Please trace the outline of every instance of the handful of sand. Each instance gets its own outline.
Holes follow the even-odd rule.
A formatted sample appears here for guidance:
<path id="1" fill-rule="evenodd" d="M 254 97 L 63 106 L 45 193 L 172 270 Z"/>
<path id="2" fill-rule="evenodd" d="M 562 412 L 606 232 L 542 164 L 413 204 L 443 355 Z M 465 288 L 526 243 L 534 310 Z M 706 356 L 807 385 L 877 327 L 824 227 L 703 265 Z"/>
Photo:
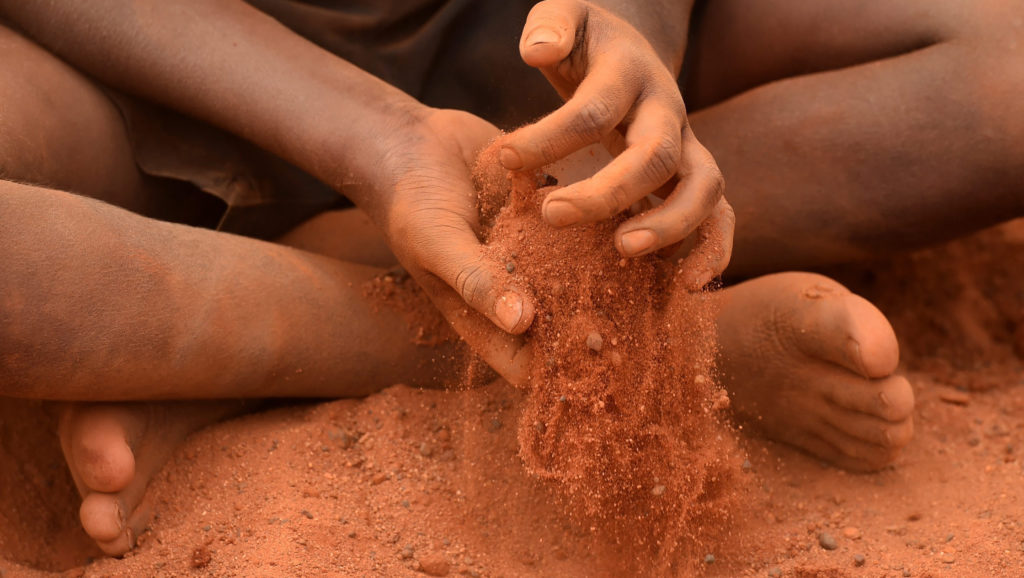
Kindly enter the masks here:
<path id="1" fill-rule="evenodd" d="M 720 490 L 738 468 L 733 438 L 718 409 L 729 404 L 715 378 L 714 293 L 685 291 L 677 280 L 676 264 L 653 255 L 625 260 L 614 249 L 611 236 L 623 217 L 600 223 L 555 230 L 540 216 L 543 197 L 555 187 L 537 186 L 552 180 L 544 174 L 507 173 L 508 181 L 498 179 L 494 155 L 484 151 L 477 171 L 483 214 L 493 217 L 485 238 L 488 254 L 513 274 L 516 282 L 534 293 L 537 315 L 527 335 L 533 347 L 525 407 L 518 429 L 521 456 L 530 473 L 552 480 L 575 510 L 610 527 L 632 529 L 621 539 L 643 545 L 663 556 L 673 551 L 684 537 L 693 537 L 691 522 L 715 509 L 721 515 Z"/>

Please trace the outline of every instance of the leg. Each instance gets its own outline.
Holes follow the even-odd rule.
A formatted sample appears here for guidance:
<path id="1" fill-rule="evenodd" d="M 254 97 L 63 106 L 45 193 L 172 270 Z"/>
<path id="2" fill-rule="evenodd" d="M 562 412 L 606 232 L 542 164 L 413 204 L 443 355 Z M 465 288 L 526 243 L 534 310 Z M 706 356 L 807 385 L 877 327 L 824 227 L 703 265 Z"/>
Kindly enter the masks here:
<path id="1" fill-rule="evenodd" d="M 60 435 L 72 474 L 84 498 L 81 510 L 82 523 L 88 533 L 110 554 L 120 554 L 130 549 L 136 536 L 143 531 L 151 513 L 144 499 L 149 480 L 157 473 L 187 435 L 207 425 L 249 410 L 258 402 L 211 402 L 117 403 L 80 403 L 68 405 L 62 417 Z M 381 237 L 372 231 L 362 231 L 359 225 L 365 217 L 359 211 L 339 211 L 321 215 L 286 235 L 282 241 L 298 246 L 325 251 L 357 261 L 376 261 L 386 264 L 386 248 Z M 332 322 L 340 322 L 348 312 L 321 310 L 321 315 Z M 339 239 L 338 231 L 359 234 L 361 239 Z M 388 383 L 384 378 L 367 384 L 367 391 Z M 344 384 L 345 380 L 336 375 L 320 377 L 330 382 Z M 411 371 L 404 381 L 408 383 L 422 377 Z M 318 347 L 329 354 L 342 349 L 338 348 Z M 410 334 L 397 338 L 411 344 Z M 264 243 L 240 239 L 262 247 Z M 292 394 L 301 395 L 302 389 L 295 389 Z M 314 255 L 304 255 L 316 262 Z M 296 282 L 297 295 L 301 292 Z"/>
<path id="2" fill-rule="evenodd" d="M 110 399 L 254 395 L 242 382 L 263 370 L 273 372 L 261 378 L 263 395 L 358 395 L 395 381 L 415 381 L 439 367 L 423 347 L 412 347 L 405 321 L 385 307 L 378 314 L 362 295 L 360 284 L 379 269 L 349 266 L 263 243 L 152 221 L 105 204 L 42 187 L 0 181 L 0 234 L 5 252 L 0 274 L 0 317 L 4 319 L 0 349 L 0 379 L 4 394 L 61 399 Z M 166 197 L 170 203 L 158 202 L 162 193 L 180 193 L 138 172 L 121 117 L 102 91 L 82 76 L 20 36 L 0 26 L 0 43 L 7 57 L 0 64 L 0 173 L 5 179 L 63 188 L 144 212 L 167 214 L 168 207 L 190 205 L 180 197 Z M 243 402 L 198 402 L 65 405 L 61 422 L 61 438 L 72 474 L 83 495 L 82 523 L 107 553 L 123 554 L 147 522 L 147 512 L 139 507 L 149 480 L 189 432 L 248 408 Z M 382 341 L 355 340 L 376 351 L 394 351 L 391 361 L 346 352 L 342 333 L 326 327 L 333 324 L 358 333 L 360 327 Z M 324 364 L 294 354 L 307 347 L 321 351 Z M 297 233 L 293 239 L 325 249 L 325 243 Z M 288 346 L 286 342 L 308 329 L 313 333 Z M 242 317 L 254 318 L 250 327 L 232 325 Z M 262 282 L 276 277 L 268 294 L 260 290 Z M 345 373 L 345 377 L 315 374 L 323 369 Z M 219 379 L 240 371 L 249 377 Z M 346 358 L 357 365 L 342 371 Z M 308 325 L 315 316 L 322 331 Z M 236 354 L 238 365 L 223 362 Z M 373 264 L 373 257 L 352 256 Z M 217 333 L 234 327 L 239 333 Z"/>
<path id="3" fill-rule="evenodd" d="M 1000 2 L 854 2 L 850 0 L 757 2 L 709 1 L 693 42 L 694 67 L 686 93 L 695 133 L 716 157 L 726 178 L 728 195 L 737 212 L 738 226 L 731 274 L 738 277 L 858 259 L 947 239 L 1024 214 L 1024 106 L 1018 97 L 1024 88 L 1024 53 L 1016 47 L 1022 10 L 1015 4 Z"/>
<path id="4" fill-rule="evenodd" d="M 414 345 L 404 316 L 364 295 L 364 284 L 382 271 L 376 268 L 351 264 L 255 240 L 147 219 L 91 199 L 14 183 L 0 183 L 0 211 L 5 220 L 0 242 L 5 251 L 2 268 L 5 324 L 0 328 L 0 359 L 4 360 L 2 381 L 6 395 L 44 399 L 101 400 L 363 395 L 389 383 L 429 384 L 450 370 L 435 350 Z"/>

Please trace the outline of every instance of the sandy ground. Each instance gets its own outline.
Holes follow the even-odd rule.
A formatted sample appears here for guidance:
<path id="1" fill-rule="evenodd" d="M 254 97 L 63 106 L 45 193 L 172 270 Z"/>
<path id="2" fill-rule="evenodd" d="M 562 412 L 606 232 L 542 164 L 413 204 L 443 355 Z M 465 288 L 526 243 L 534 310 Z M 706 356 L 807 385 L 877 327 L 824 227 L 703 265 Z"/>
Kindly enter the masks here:
<path id="1" fill-rule="evenodd" d="M 122 559 L 101 559 L 75 523 L 78 500 L 60 455 L 52 416 L 44 405 L 3 399 L 0 409 L 0 577 L 62 573 L 75 576 L 377 576 L 430 575 L 507 576 L 613 576 L 624 551 L 567 517 L 548 490 L 523 472 L 514 431 L 522 394 L 500 384 L 469 391 L 420 391 L 397 385 L 368 398 L 284 407 L 229 421 L 192 435 L 150 487 L 149 503 L 157 514 L 136 551 Z M 739 434 L 748 457 L 737 490 L 742 499 L 731 526 L 720 528 L 720 540 L 680 561 L 684 575 L 698 570 L 712 576 L 1024 576 L 1024 243 L 1024 220 L 949 245 L 833 274 L 880 305 L 893 320 L 903 348 L 903 368 L 917 391 L 916 438 L 893 466 L 871 475 L 848 474 L 777 444 Z"/>

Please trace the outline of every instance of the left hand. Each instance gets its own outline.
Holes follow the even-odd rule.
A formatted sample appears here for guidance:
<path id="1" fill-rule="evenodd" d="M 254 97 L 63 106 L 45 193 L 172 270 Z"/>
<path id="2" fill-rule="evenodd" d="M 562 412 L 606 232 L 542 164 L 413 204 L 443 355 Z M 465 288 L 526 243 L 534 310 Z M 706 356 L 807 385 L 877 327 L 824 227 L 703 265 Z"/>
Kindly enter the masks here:
<path id="1" fill-rule="evenodd" d="M 724 180 L 711 154 L 698 142 L 687 121 L 684 103 L 674 76 L 649 43 L 634 27 L 606 10 L 582 0 L 548 0 L 537 4 L 528 15 L 519 47 L 524 62 L 539 69 L 567 102 L 548 116 L 503 138 L 500 158 L 502 165 L 508 170 L 532 170 L 548 165 L 590 144 L 601 142 L 617 157 L 594 176 L 551 193 L 543 203 L 544 218 L 555 227 L 606 220 L 654 194 L 665 199 L 661 205 L 624 221 L 615 232 L 614 242 L 620 254 L 629 257 L 644 255 L 680 242 L 696 234 L 696 244 L 683 263 L 691 290 L 701 287 L 726 268 L 731 252 L 734 215 L 723 195 Z"/>
<path id="2" fill-rule="evenodd" d="M 472 182 L 471 171 L 479 152 L 500 133 L 496 127 L 472 114 L 453 110 L 425 109 L 420 122 L 406 128 L 404 142 L 394 143 L 395 153 L 379 166 L 378 202 L 369 206 L 368 213 L 381 227 L 394 254 L 459 334 L 491 367 L 512 383 L 523 383 L 530 359 L 530 348 L 519 335 L 531 325 L 534 315 L 534 301 L 526 288 L 518 287 L 505 267 L 487 256 L 478 236 L 480 228 L 477 195 Z"/>

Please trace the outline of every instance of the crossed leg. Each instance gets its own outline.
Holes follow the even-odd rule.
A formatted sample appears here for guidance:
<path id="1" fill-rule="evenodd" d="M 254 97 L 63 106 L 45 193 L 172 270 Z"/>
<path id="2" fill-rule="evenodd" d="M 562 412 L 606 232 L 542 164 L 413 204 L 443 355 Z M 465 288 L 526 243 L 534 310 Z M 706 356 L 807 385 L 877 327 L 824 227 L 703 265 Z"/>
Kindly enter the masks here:
<path id="1" fill-rule="evenodd" d="M 382 272 L 379 255 L 356 253 L 367 244 L 341 246 L 335 241 L 329 248 L 347 263 L 272 244 L 149 219 L 88 197 L 94 197 L 140 212 L 189 217 L 187 191 L 138 172 L 123 121 L 104 93 L 81 75 L 18 34 L 0 26 L 0 45 L 7 56 L 0 64 L 0 176 L 0 248 L 0 317 L 0 395 L 83 402 L 63 404 L 60 435 L 69 466 L 83 497 L 81 519 L 86 530 L 108 554 L 124 553 L 148 519 L 141 505 L 147 483 L 187 433 L 250 407 L 237 401 L 106 403 L 102 401 L 297 396 L 360 396 L 397 381 L 428 386 L 451 373 L 450 350 L 415 346 L 404 316 L 364 296 L 364 283 Z M 328 249 L 297 232 L 289 241 Z M 345 230 L 366 228 L 350 219 Z"/>
<path id="2" fill-rule="evenodd" d="M 945 240 L 1024 215 L 1024 65 L 1024 51 L 1019 46 L 1024 14 L 1018 5 L 995 1 L 911 1 L 866 3 L 853 0 L 748 2 L 719 0 L 706 2 L 689 46 L 692 67 L 684 91 L 694 131 L 720 164 L 737 217 L 733 260 L 727 275 L 741 279 L 773 272 L 864 259 Z M 911 437 L 913 394 L 905 378 L 895 375 L 899 351 L 889 323 L 876 308 L 820 275 L 789 273 L 755 278 L 727 290 L 719 328 L 724 378 L 742 418 L 770 436 L 852 469 L 874 469 L 886 464 Z"/>
<path id="3" fill-rule="evenodd" d="M 995 0 L 908 0 L 866 3 L 852 0 L 745 2 L 738 0 L 707 1 L 690 45 L 692 67 L 684 92 L 695 134 L 714 155 L 724 174 L 737 219 L 733 259 L 728 274 L 736 278 L 863 259 L 946 240 L 1024 215 L 1024 88 L 1024 50 L 1019 45 L 1024 13 L 1019 5 Z"/>
<path id="4" fill-rule="evenodd" d="M 125 399 L 297 395 L 361 395 L 388 383 L 442 371 L 417 347 L 395 353 L 393 346 L 409 343 L 401 318 L 379 319 L 351 287 L 380 271 L 254 241 L 147 220 L 104 205 L 47 189 L 2 183 L 0 193 L 5 225 L 0 245 L 5 247 L 5 314 L 14 321 L 4 328 L 4 382 L 11 395 L 71 399 Z M 888 323 L 875 308 L 822 277 L 785 273 L 754 280 L 726 290 L 719 326 L 725 378 L 743 415 L 760 424 L 767 433 L 848 467 L 868 470 L 885 464 L 910 435 L 911 390 L 903 378 L 892 376 L 898 354 Z M 880 151 L 888 132 L 861 135 L 864 148 L 827 150 L 803 167 L 799 159 L 817 150 L 798 137 L 839 140 L 825 124 L 805 134 L 797 113 L 818 111 L 821 119 L 844 118 L 802 98 L 803 83 L 782 92 L 784 81 L 749 90 L 747 85 L 722 90 L 708 101 L 738 95 L 692 115 L 696 131 L 721 161 L 742 223 L 736 263 L 740 272 L 778 269 L 822 257 L 800 253 L 815 241 L 813 224 L 823 217 L 801 205 L 820 200 L 820 181 L 843 193 L 856 193 L 868 185 L 841 164 Z M 78 405 L 62 420 L 62 440 L 77 482 L 84 491 L 83 522 L 107 553 L 125 552 L 146 516 L 139 508 L 147 481 L 186 432 L 237 410 L 237 405 Z M 7 178 L 37 182 L 103 198 L 104 191 L 137 191 L 123 205 L 146 198 L 145 179 L 116 151 L 80 168 L 94 175 L 124 175 L 129 182 L 82 185 L 75 173 L 54 181 L 29 160 L 0 159 Z M 44 154 L 76 132 L 60 121 L 76 110 L 77 123 L 94 117 L 77 104 L 23 117 L 56 119 L 56 134 L 39 142 Z M 844 230 L 830 246 L 830 261 L 860 256 L 863 252 Z M 81 134 L 109 134 L 111 143 L 123 137 L 123 127 L 110 116 Z M 777 252 L 757 253 L 773 226 L 789 232 Z M 772 144 L 770 136 L 781 143 L 774 157 L 749 154 L 750 143 Z M 837 194 L 823 210 L 869 205 Z M 861 70 L 854 67 L 795 80 L 801 83 Z M 380 337 L 363 352 L 346 350 L 369 336 Z M 885 225 L 854 211 L 847 222 Z M 78 78 L 76 91 L 96 90 L 70 69 L 60 72 Z M 795 405 L 807 416 L 799 424 L 785 421 Z M 107 170 L 107 159 L 120 159 L 119 170 Z M 46 101 L 38 96 L 23 100 L 26 107 Z M 75 351 L 78 367 L 61 364 Z M 95 97 L 95 113 L 110 104 Z M 787 191 L 798 201 L 786 204 Z"/>

